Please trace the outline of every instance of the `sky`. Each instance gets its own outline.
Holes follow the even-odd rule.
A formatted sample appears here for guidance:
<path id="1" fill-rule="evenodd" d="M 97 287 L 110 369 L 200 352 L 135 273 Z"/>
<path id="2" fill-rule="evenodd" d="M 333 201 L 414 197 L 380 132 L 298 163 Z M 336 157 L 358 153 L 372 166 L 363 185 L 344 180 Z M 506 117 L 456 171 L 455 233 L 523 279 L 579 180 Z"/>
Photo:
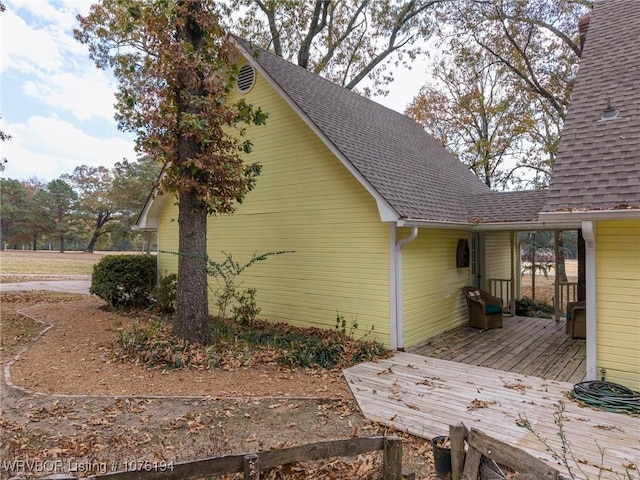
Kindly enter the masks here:
<path id="1" fill-rule="evenodd" d="M 125 158 L 132 161 L 136 159 L 133 134 L 118 131 L 113 106 L 117 82 L 110 72 L 99 70 L 89 57 L 87 48 L 73 38 L 73 29 L 77 26 L 76 15 L 87 13 L 92 2 L 88 0 L 3 0 L 7 10 L 0 14 L 1 47 L 0 52 L 0 130 L 12 136 L 10 141 L 0 143 L 0 158 L 7 158 L 8 162 L 1 177 L 25 180 L 34 177 L 44 181 L 53 180 L 81 165 L 112 167 L 117 162 Z M 410 72 L 398 71 L 388 96 L 372 99 L 401 113 L 419 90 L 424 73 L 424 65 L 418 64 Z"/>

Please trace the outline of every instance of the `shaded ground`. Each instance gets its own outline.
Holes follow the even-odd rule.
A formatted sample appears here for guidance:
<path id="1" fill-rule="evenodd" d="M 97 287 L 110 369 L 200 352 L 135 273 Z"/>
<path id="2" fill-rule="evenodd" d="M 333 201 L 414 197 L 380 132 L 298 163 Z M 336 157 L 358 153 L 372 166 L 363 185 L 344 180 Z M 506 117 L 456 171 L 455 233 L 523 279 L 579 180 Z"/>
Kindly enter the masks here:
<path id="1" fill-rule="evenodd" d="M 193 459 L 222 454 L 249 452 L 295 445 L 324 440 L 395 433 L 364 421 L 339 372 L 291 369 L 275 365 L 246 368 L 233 371 L 153 370 L 139 365 L 115 363 L 109 356 L 109 343 L 117 339 L 118 329 L 137 319 L 116 315 L 102 309 L 100 301 L 84 296 L 36 292 L 2 292 L 2 343 L 0 351 L 3 365 L 7 365 L 20 350 L 29 345 L 47 325 L 54 325 L 24 353 L 5 376 L 21 388 L 8 387 L 3 377 L 0 418 L 0 460 L 46 462 L 35 465 L 59 467 L 59 471 L 70 471 L 76 466 L 90 466 L 94 473 L 120 468 L 128 462 L 167 462 Z M 376 478 L 380 455 L 372 454 L 353 459 L 333 459 L 295 469 L 288 478 Z M 432 473 L 431 448 L 426 441 L 404 434 L 404 463 L 422 479 L 435 478 Z M 16 475 L 43 476 L 54 472 L 11 468 L 12 464 L 4 463 L 0 469 L 0 479 Z M 150 398 L 154 395 L 179 395 L 183 398 Z M 270 478 L 280 478 L 272 471 Z"/>

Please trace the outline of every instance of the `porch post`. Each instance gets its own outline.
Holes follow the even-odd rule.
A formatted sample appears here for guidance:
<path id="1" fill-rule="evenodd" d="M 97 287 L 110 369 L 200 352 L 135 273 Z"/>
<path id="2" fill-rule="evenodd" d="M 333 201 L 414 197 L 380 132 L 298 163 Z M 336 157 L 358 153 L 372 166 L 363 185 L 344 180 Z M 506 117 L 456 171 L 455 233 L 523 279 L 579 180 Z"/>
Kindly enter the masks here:
<path id="1" fill-rule="evenodd" d="M 515 294 L 516 270 L 516 255 L 519 256 L 519 252 L 516 252 L 516 232 L 510 230 L 511 266 L 510 291 L 509 299 L 510 297 L 510 302 L 509 309 L 510 307 L 511 316 L 515 316 Z"/>
<path id="2" fill-rule="evenodd" d="M 597 292 L 596 271 L 596 226 L 594 221 L 583 221 L 582 226 L 582 232 L 585 242 L 585 261 L 586 305 L 586 381 L 592 381 L 597 380 L 597 302 L 596 296 Z"/>
<path id="3" fill-rule="evenodd" d="M 555 276 L 554 287 L 554 311 L 555 321 L 559 323 L 560 317 L 561 306 L 560 303 L 560 287 L 558 273 L 558 259 L 560 252 L 558 241 L 558 230 L 554 230 L 554 257 L 555 271 L 554 278 Z"/>
<path id="4" fill-rule="evenodd" d="M 391 350 L 396 350 L 398 346 L 397 315 L 397 301 L 396 296 L 397 292 L 397 288 L 396 284 L 398 280 L 396 273 L 397 265 L 397 257 L 395 252 L 395 248 L 397 240 L 397 228 L 396 223 L 389 223 L 390 232 L 389 237 L 390 241 L 389 252 L 389 260 L 390 264 L 389 273 L 389 292 L 390 336 L 390 344 L 389 346 Z"/>

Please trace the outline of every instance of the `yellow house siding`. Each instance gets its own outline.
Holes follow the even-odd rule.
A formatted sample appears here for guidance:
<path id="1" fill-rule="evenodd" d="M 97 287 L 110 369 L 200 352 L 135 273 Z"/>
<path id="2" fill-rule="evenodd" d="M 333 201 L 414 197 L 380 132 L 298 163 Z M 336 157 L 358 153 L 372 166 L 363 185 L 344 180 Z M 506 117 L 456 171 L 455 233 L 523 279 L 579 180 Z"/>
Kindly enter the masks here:
<path id="1" fill-rule="evenodd" d="M 311 130 L 262 77 L 258 76 L 255 86 L 246 96 L 247 101 L 270 113 L 266 125 L 247 128 L 247 136 L 254 144 L 253 153 L 246 158 L 250 162 L 258 161 L 264 166 L 255 188 L 232 216 L 210 217 L 208 231 L 208 255 L 220 262 L 224 257 L 221 251 L 233 254 L 235 260 L 244 263 L 256 253 L 290 250 L 295 252 L 269 258 L 252 266 L 241 276 L 242 288 L 256 288 L 258 304 L 262 309 L 260 316 L 273 321 L 285 321 L 298 326 L 334 327 L 337 313 L 343 314 L 348 323 L 357 318 L 361 331 L 373 327 L 378 339 L 389 344 L 389 227 L 380 221 L 375 201 Z M 210 311 L 217 312 L 214 295 L 210 295 Z M 217 283 L 212 279 L 210 285 L 214 291 Z"/>
<path id="2" fill-rule="evenodd" d="M 511 240 L 509 232 L 486 232 L 485 237 L 485 272 L 486 278 L 484 284 L 485 288 L 492 293 L 503 299 L 504 305 L 506 308 L 510 299 L 508 283 L 502 283 L 503 292 L 495 291 L 491 288 L 491 280 L 511 280 L 512 257 L 514 253 L 511 247 Z M 496 289 L 500 288 L 497 284 Z"/>
<path id="3" fill-rule="evenodd" d="M 640 220 L 627 220 L 623 221 L 601 221 L 596 224 L 596 265 L 597 323 L 597 370 L 599 376 L 602 369 L 606 371 L 606 380 L 613 381 L 634 389 L 640 389 Z"/>
<path id="4" fill-rule="evenodd" d="M 509 232 L 487 232 L 485 235 L 485 268 L 487 280 L 496 279 L 510 279 L 511 275 L 511 244 Z"/>
<path id="5" fill-rule="evenodd" d="M 459 238 L 468 238 L 468 232 L 452 230 L 428 229 L 424 228 L 419 230 L 418 237 L 402 249 L 404 324 L 404 346 L 411 347 L 432 336 L 452 328 L 467 321 L 467 308 L 460 288 L 469 283 L 469 268 L 456 268 L 456 251 Z M 407 229 L 399 229 L 398 239 L 407 237 L 411 231 Z"/>

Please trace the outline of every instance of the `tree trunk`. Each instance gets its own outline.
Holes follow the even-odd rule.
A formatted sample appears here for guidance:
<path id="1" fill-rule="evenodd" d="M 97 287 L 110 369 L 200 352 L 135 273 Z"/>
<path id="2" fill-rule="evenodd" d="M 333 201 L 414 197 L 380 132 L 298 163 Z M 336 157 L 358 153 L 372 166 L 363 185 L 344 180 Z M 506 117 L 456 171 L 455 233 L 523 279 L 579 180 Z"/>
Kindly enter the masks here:
<path id="1" fill-rule="evenodd" d="M 211 334 L 209 326 L 208 305 L 208 288 L 206 268 L 207 224 L 207 211 L 192 191 L 179 194 L 179 211 L 178 215 L 179 235 L 178 280 L 177 278 L 176 314 L 174 322 L 174 334 L 180 338 L 205 344 L 210 342 Z"/>
<path id="2" fill-rule="evenodd" d="M 33 251 L 37 251 L 37 233 L 34 233 L 33 236 Z"/>
<path id="3" fill-rule="evenodd" d="M 536 296 L 535 289 L 536 291 L 536 267 L 535 256 L 533 262 L 532 260 L 531 271 L 531 296 L 532 300 L 535 300 Z"/>
<path id="4" fill-rule="evenodd" d="M 558 255 L 556 259 L 557 270 L 556 271 L 556 282 L 566 282 L 568 281 L 566 273 L 565 258 L 564 238 L 564 234 L 562 230 L 555 231 L 556 236 L 555 240 L 556 242 Z"/>
<path id="5" fill-rule="evenodd" d="M 94 253 L 95 246 L 100 235 L 99 231 L 98 230 L 94 230 L 94 232 L 90 241 L 86 248 L 86 252 L 90 253 Z"/>
<path id="6" fill-rule="evenodd" d="M 196 194 L 195 190 L 183 187 L 179 194 L 178 216 L 179 242 L 178 273 L 176 299 L 176 314 L 174 322 L 174 335 L 186 340 L 208 344 L 211 339 L 208 314 L 208 289 L 206 267 L 207 249 L 207 206 Z M 181 117 L 186 114 L 199 114 L 201 107 L 192 98 L 204 93 L 203 82 L 193 86 L 193 71 L 179 71 L 176 90 L 178 125 L 181 125 Z M 182 23 L 178 22 L 176 34 L 178 40 L 190 44 L 196 52 L 204 48 L 204 36 L 195 19 L 202 9 L 202 2 L 179 0 L 178 5 L 188 7 Z M 180 175 L 189 182 L 197 182 L 190 168 L 184 165 L 187 161 L 196 157 L 202 146 L 187 133 L 179 128 L 177 142 L 177 163 Z M 199 75 L 202 81 L 205 76 Z"/>
<path id="7" fill-rule="evenodd" d="M 60 248 L 59 252 L 62 253 L 66 252 L 65 251 L 65 236 L 64 234 L 60 234 L 59 238 L 60 244 Z"/>
<path id="8" fill-rule="evenodd" d="M 112 212 L 108 211 L 106 212 L 101 212 L 97 214 L 95 226 L 92 237 L 88 245 L 87 244 L 86 252 L 93 253 L 97 242 L 100 236 L 102 236 L 105 232 L 104 227 L 109 221 L 113 220 Z"/>

